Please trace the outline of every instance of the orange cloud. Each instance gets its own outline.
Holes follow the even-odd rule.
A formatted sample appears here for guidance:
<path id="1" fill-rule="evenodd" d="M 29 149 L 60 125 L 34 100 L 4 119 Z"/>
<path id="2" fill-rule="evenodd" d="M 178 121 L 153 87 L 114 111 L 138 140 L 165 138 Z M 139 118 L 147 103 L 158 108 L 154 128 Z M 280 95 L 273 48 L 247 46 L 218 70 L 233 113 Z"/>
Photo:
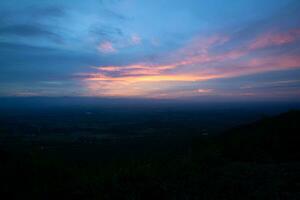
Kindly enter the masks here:
<path id="1" fill-rule="evenodd" d="M 139 70 L 135 71 L 130 71 L 124 75 L 115 77 L 103 74 L 104 73 L 97 73 L 79 74 L 85 85 L 88 89 L 92 96 L 133 96 L 154 97 L 161 96 L 161 91 L 164 87 L 167 91 L 167 89 L 183 83 L 187 83 L 199 81 L 210 80 L 208 79 L 219 78 L 215 75 L 210 75 L 176 74 L 158 74 L 157 71 L 147 71 L 150 70 L 146 67 L 137 67 L 141 70 L 146 70 L 147 73 L 142 74 Z M 165 66 L 157 66 L 158 70 L 163 70 L 168 69 L 173 67 Z M 110 67 L 109 70 L 122 70 L 118 67 Z M 132 69 L 137 66 L 126 66 L 123 68 Z M 178 91 L 176 95 L 179 95 Z"/>
<path id="2" fill-rule="evenodd" d="M 213 92 L 213 89 L 198 89 L 197 92 L 201 94 L 208 94 Z"/>
<path id="3" fill-rule="evenodd" d="M 142 96 L 161 97 L 166 96 L 173 97 L 183 95 L 206 95 L 212 93 L 213 89 L 203 89 L 182 91 L 166 92 L 169 89 L 175 88 L 181 85 L 221 78 L 227 78 L 270 71 L 278 70 L 282 70 L 300 67 L 300 55 L 283 55 L 253 56 L 257 49 L 273 46 L 279 46 L 291 43 L 297 40 L 300 35 L 300 30 L 293 30 L 285 33 L 275 34 L 268 33 L 257 38 L 247 46 L 239 47 L 226 52 L 214 53 L 213 48 L 220 47 L 233 39 L 227 36 L 215 36 L 207 38 L 197 38 L 193 40 L 184 47 L 167 55 L 162 64 L 140 63 L 124 66 L 106 66 L 94 67 L 97 72 L 82 74 L 78 75 L 88 89 L 91 95 L 106 96 Z M 113 51 L 113 47 L 109 42 L 101 46 L 107 52 Z"/>
<path id="4" fill-rule="evenodd" d="M 167 65 L 158 66 L 156 65 L 136 64 L 135 65 L 121 66 L 112 66 L 100 67 L 96 67 L 96 70 L 97 68 L 99 72 L 106 73 L 118 72 L 119 74 L 119 76 L 125 76 L 144 75 L 158 75 L 162 73 L 164 71 L 175 68 L 175 66 Z"/>
<path id="5" fill-rule="evenodd" d="M 78 74 L 79 77 L 84 77 L 84 80 L 89 81 L 112 81 L 110 82 L 118 81 L 122 81 L 127 83 L 152 82 L 191 82 L 207 80 L 215 78 L 219 78 L 222 76 L 216 75 L 204 75 L 204 76 L 188 74 L 184 75 L 180 75 L 176 74 L 172 75 L 150 75 L 132 76 L 112 77 L 97 73 L 90 73 L 88 74 Z"/>

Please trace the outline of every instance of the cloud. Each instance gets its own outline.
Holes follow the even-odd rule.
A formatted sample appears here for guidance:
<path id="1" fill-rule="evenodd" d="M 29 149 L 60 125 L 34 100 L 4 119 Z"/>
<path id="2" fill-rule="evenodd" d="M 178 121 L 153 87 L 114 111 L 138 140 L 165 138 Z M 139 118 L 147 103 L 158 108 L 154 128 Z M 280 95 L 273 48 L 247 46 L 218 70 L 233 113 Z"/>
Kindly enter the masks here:
<path id="1" fill-rule="evenodd" d="M 114 40 L 116 38 L 122 37 L 124 33 L 123 32 L 120 28 L 115 27 L 101 24 L 97 25 L 96 25 L 91 28 L 90 33 L 95 36 L 101 40 L 107 39 L 112 40 Z"/>
<path id="2" fill-rule="evenodd" d="M 66 14 L 65 8 L 60 6 L 51 5 L 47 6 L 37 7 L 36 6 L 28 8 L 30 9 L 26 11 L 34 17 L 45 18 L 53 17 L 57 18 L 60 17 L 64 17 Z"/>
<path id="3" fill-rule="evenodd" d="M 137 45 L 141 43 L 142 40 L 141 39 L 139 35 L 135 34 L 134 33 L 131 37 L 131 42 L 133 45 Z"/>
<path id="4" fill-rule="evenodd" d="M 121 14 L 109 9 L 104 9 L 103 12 L 103 14 L 107 17 L 111 19 L 114 19 L 120 21 L 124 21 L 128 20 L 128 18 Z"/>
<path id="5" fill-rule="evenodd" d="M 102 53 L 107 54 L 116 53 L 117 51 L 114 47 L 112 43 L 108 41 L 105 41 L 99 44 L 101 45 L 98 46 L 98 50 Z"/>
<path id="6" fill-rule="evenodd" d="M 259 36 L 249 41 L 247 45 L 236 46 L 232 49 L 228 51 L 218 51 L 226 45 L 228 45 L 235 39 L 227 35 L 217 35 L 206 37 L 197 37 L 190 41 L 183 47 L 165 56 L 157 63 L 151 63 L 147 62 L 121 66 L 105 66 L 93 67 L 97 70 L 96 72 L 79 74 L 78 76 L 84 83 L 91 93 L 102 96 L 124 96 L 128 95 L 141 96 L 149 95 L 160 96 L 163 94 L 173 96 L 170 92 L 166 92 L 166 90 L 172 91 L 172 88 L 176 88 L 183 84 L 199 82 L 216 79 L 242 76 L 271 71 L 292 69 L 300 67 L 300 52 L 288 53 L 274 52 L 270 52 L 266 55 L 258 53 L 258 50 L 268 51 L 268 47 L 273 45 L 279 48 L 296 42 L 298 35 L 298 30 L 292 30 L 282 33 L 267 33 L 262 36 Z M 212 89 L 199 89 L 186 92 L 196 95 L 195 90 L 198 94 L 208 94 L 212 92 Z M 110 43 L 103 45 L 103 50 L 107 52 L 114 51 Z M 165 88 L 164 90 L 158 88 L 160 87 Z"/>
<path id="7" fill-rule="evenodd" d="M 213 92 L 215 90 L 211 89 L 198 89 L 197 92 L 201 94 L 209 94 Z"/>
<path id="8" fill-rule="evenodd" d="M 269 32 L 262 35 L 257 38 L 256 38 L 252 44 L 250 44 L 249 48 L 252 50 L 270 47 L 275 46 L 279 46 L 295 42 L 295 41 L 300 39 L 300 29 L 295 29 L 287 32 L 279 33 Z"/>
<path id="9" fill-rule="evenodd" d="M 265 89 L 265 88 L 269 89 L 273 87 L 278 88 L 287 88 L 285 87 L 291 88 L 291 86 L 295 86 L 297 89 L 300 85 L 300 80 L 296 79 L 297 80 L 283 80 L 269 81 L 257 83 L 248 84 L 241 86 L 241 89 L 257 89 L 257 88 L 261 89 Z"/>
<path id="10" fill-rule="evenodd" d="M 161 45 L 161 44 L 159 40 L 160 39 L 154 38 L 153 37 L 150 41 L 152 45 L 157 47 Z"/>
<path id="11" fill-rule="evenodd" d="M 158 66 L 152 65 L 154 66 L 150 66 L 146 64 L 135 64 L 137 65 L 119 66 L 115 66 L 97 67 L 97 68 L 99 71 L 100 72 L 107 75 L 108 76 L 113 73 L 123 77 L 126 76 L 132 76 L 151 75 L 160 75 L 163 71 L 167 70 L 172 69 L 175 67 L 173 66 Z"/>
<path id="12" fill-rule="evenodd" d="M 0 16 L 0 37 L 6 41 L 11 41 L 15 42 L 24 43 L 27 39 L 31 39 L 30 44 L 35 43 L 41 43 L 41 39 L 45 39 L 54 43 L 59 44 L 63 43 L 63 35 L 60 33 L 64 32 L 60 30 L 58 32 L 58 27 L 59 21 L 63 20 L 66 16 L 66 12 L 64 7 L 51 5 L 45 6 L 30 6 L 19 8 L 2 8 Z"/>
<path id="13" fill-rule="evenodd" d="M 16 24 L 14 25 L 9 25 L 0 27 L 0 35 L 5 36 L 9 36 L 14 35 L 24 37 L 47 37 L 56 41 L 60 41 L 61 39 L 61 37 L 55 33 L 53 32 L 52 32 L 45 27 L 40 25 L 26 24 Z"/>

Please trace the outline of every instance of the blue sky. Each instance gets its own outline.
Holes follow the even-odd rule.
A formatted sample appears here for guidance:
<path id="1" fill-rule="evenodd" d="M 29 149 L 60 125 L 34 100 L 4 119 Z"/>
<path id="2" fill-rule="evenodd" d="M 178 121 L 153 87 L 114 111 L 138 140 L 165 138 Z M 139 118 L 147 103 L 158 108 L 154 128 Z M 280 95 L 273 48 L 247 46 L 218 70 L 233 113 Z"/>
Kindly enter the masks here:
<path id="1" fill-rule="evenodd" d="M 238 100 L 261 100 L 266 99 L 281 100 L 300 99 L 300 3 L 296 0 L 214 0 L 210 1 L 198 0 L 162 0 L 158 1 L 140 0 L 45 0 L 41 1 L 25 0 L 0 1 L 0 96 L 84 96 L 162 98 L 187 98 L 212 100 L 220 98 Z"/>

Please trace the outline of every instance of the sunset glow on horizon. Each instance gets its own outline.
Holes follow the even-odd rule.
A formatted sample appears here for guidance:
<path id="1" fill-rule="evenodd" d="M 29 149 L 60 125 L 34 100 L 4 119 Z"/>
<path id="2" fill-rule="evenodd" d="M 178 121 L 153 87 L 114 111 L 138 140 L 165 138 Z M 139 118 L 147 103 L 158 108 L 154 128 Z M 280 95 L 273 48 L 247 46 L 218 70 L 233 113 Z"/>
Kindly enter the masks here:
<path id="1" fill-rule="evenodd" d="M 211 2 L 191 0 L 187 1 L 169 1 L 157 2 L 130 0 L 110 1 L 89 0 L 84 2 L 80 1 L 35 1 L 21 2 L 14 0 L 7 2 L 1 2 L 0 29 L 1 79 L 0 96 L 81 96 L 114 97 L 171 98 L 201 98 L 214 99 L 218 98 L 231 99 L 249 98 L 256 99 L 300 99 L 300 16 L 299 12 L 300 4 L 298 0 L 267 0 L 263 2 L 256 0 L 231 1 L 217 0 Z"/>
<path id="2" fill-rule="evenodd" d="M 213 79 L 228 78 L 271 71 L 284 70 L 299 68 L 300 58 L 300 54 L 293 55 L 275 54 L 271 54 L 266 57 L 254 54 L 261 50 L 269 50 L 266 48 L 282 48 L 286 45 L 292 44 L 300 39 L 300 29 L 298 30 L 291 30 L 281 33 L 267 33 L 250 40 L 249 44 L 221 53 L 213 53 L 213 47 L 217 46 L 222 49 L 222 45 L 227 45 L 235 38 L 227 37 L 214 37 L 198 40 L 196 40 L 171 54 L 165 55 L 161 58 L 167 65 L 163 65 L 149 63 L 128 65 L 124 66 L 105 66 L 93 67 L 97 71 L 92 73 L 82 74 L 77 74 L 85 83 L 92 95 L 97 96 L 147 96 L 154 97 L 161 92 L 157 86 L 157 82 L 163 85 L 167 82 L 167 88 L 161 88 L 165 90 L 168 88 L 175 88 L 179 85 L 185 85 L 190 83 L 207 81 Z M 195 96 L 199 95 L 196 90 L 191 89 L 189 96 Z M 227 63 L 235 61 L 234 67 Z M 172 97 L 177 96 L 173 94 Z"/>

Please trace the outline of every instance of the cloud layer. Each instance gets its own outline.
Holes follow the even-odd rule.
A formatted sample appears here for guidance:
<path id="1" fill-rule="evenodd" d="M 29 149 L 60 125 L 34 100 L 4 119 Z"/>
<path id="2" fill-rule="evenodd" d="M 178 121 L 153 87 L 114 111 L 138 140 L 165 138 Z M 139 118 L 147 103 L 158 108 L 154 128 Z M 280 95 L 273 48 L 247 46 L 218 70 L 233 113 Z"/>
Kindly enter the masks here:
<path id="1" fill-rule="evenodd" d="M 162 57 L 159 62 L 153 63 L 149 62 L 143 63 L 138 63 L 122 66 L 106 66 L 92 67 L 96 70 L 95 72 L 78 74 L 89 89 L 92 95 L 109 96 L 149 96 L 151 97 L 162 96 L 159 94 L 168 89 L 172 90 L 178 86 L 196 82 L 201 82 L 213 79 L 227 78 L 280 70 L 287 70 L 300 68 L 300 51 L 287 51 L 285 47 L 298 47 L 300 40 L 300 29 L 294 29 L 281 32 L 270 32 L 258 34 L 257 36 L 248 40 L 245 45 L 236 45 L 230 50 L 218 52 L 227 46 L 232 46 L 231 43 L 235 39 L 229 35 L 202 37 L 197 37 L 193 39 L 181 48 Z M 212 91 L 212 89 L 200 89 L 189 91 L 191 96 L 197 96 L 200 91 Z M 170 92 L 170 96 L 174 97 L 175 95 Z M 174 93 L 182 95 L 175 90 Z"/>
<path id="2" fill-rule="evenodd" d="M 114 1 L 102 0 L 64 0 L 25 1 L 11 0 L 0 2 L 0 96 L 94 96 L 160 98 L 173 98 L 220 99 L 224 98 L 237 99 L 245 98 L 250 99 L 296 99 L 300 97 L 299 75 L 300 67 L 300 3 L 296 0 L 253 0 L 237 1 L 217 0 L 208 1 L 196 0 L 168 0 L 155 2 L 144 0 L 118 0 Z"/>

